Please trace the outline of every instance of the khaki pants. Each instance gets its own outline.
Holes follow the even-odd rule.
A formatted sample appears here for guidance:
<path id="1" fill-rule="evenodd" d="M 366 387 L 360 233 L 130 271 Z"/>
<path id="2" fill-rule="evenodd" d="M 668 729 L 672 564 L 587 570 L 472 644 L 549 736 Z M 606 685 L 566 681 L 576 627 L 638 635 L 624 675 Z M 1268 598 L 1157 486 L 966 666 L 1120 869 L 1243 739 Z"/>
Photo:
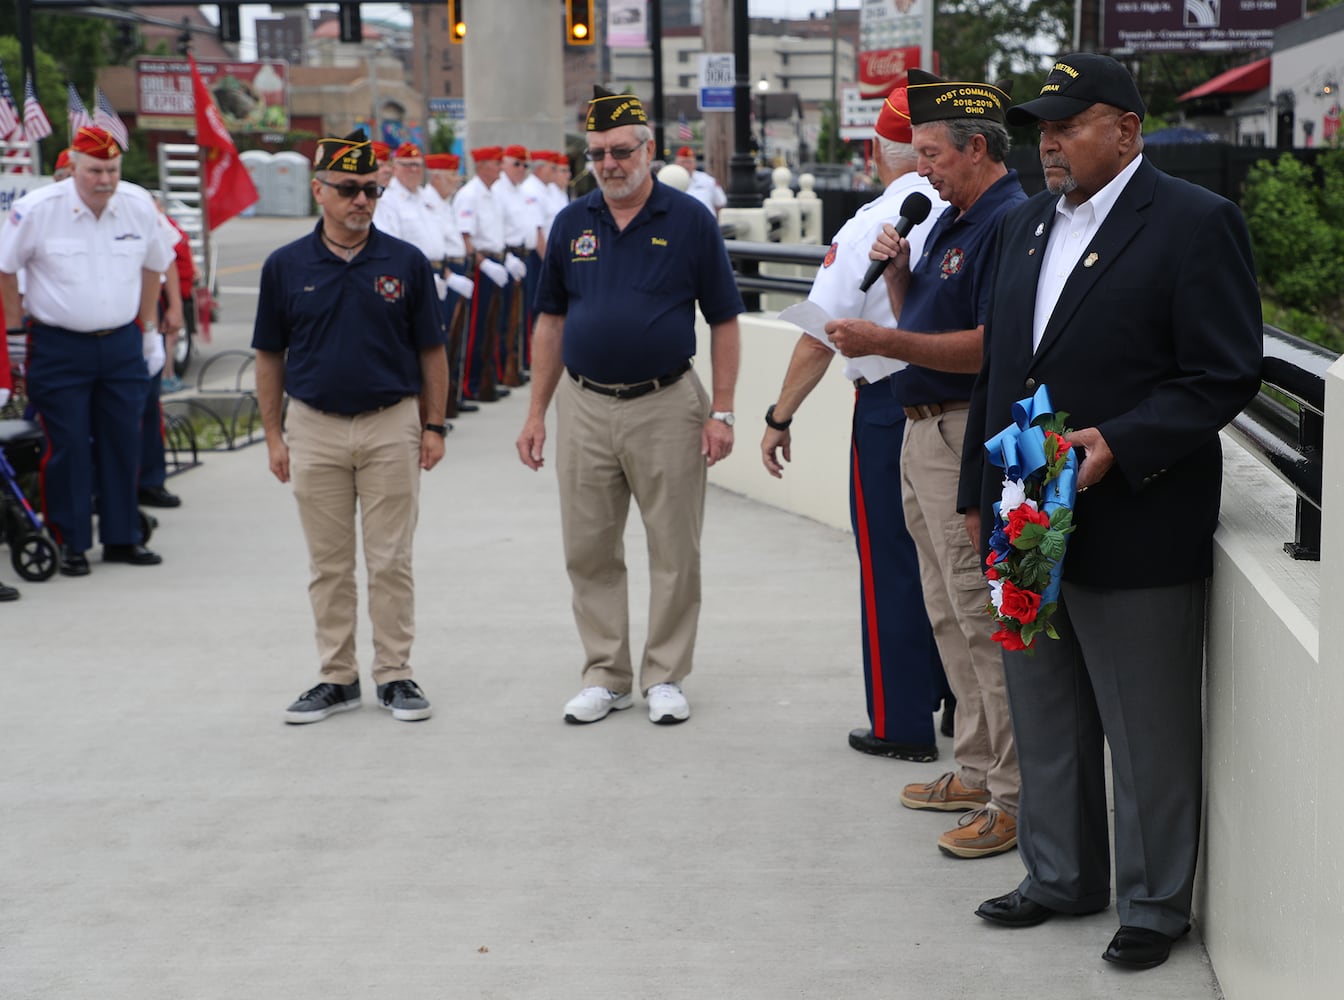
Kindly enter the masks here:
<path id="1" fill-rule="evenodd" d="M 988 787 L 994 805 L 1015 816 L 1020 795 L 1020 776 L 1012 733 L 1001 650 L 991 637 L 995 627 L 985 608 L 990 599 L 978 556 L 965 532 L 964 517 L 955 510 L 967 409 L 907 422 L 902 449 L 902 496 L 907 528 L 915 541 L 926 608 L 948 681 L 956 700 L 954 752 L 962 782 L 972 788 Z"/>
<path id="2" fill-rule="evenodd" d="M 693 370 L 672 385 L 636 399 L 620 400 L 580 388 L 567 374 L 561 376 L 557 397 L 558 431 L 557 465 L 565 558 L 573 590 L 573 610 L 585 653 L 583 683 L 624 693 L 635 688 L 630 649 L 627 577 L 624 555 L 624 533 L 631 496 L 638 504 L 647 537 L 650 572 L 650 599 L 648 633 L 638 681 L 642 691 L 662 682 L 678 683 L 691 672 L 701 599 L 700 545 L 707 471 L 700 449 L 703 425 L 709 409 L 709 398 Z"/>
<path id="3" fill-rule="evenodd" d="M 358 599 L 356 580 L 356 508 L 362 532 L 374 650 L 373 679 L 378 684 L 412 677 L 409 659 L 414 633 L 413 537 L 418 513 L 421 426 L 417 399 L 409 396 L 393 406 L 351 417 L 322 413 L 293 398 L 288 407 L 287 435 L 294 492 L 309 552 L 311 576 L 309 593 L 314 615 L 322 681 L 338 684 L 352 684 L 359 676 L 355 642 Z"/>

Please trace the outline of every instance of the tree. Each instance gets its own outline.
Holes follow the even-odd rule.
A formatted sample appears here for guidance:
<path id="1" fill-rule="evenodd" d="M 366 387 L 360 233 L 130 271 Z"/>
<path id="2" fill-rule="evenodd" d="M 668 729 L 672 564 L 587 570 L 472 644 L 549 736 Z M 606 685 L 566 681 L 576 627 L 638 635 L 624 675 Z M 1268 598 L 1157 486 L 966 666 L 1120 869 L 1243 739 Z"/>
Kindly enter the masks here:
<path id="1" fill-rule="evenodd" d="M 72 81 L 82 93 L 92 92 L 98 68 L 108 63 L 113 39 L 113 27 L 111 22 L 98 18 L 90 18 L 69 11 L 54 13 L 35 13 L 33 17 L 34 46 L 37 51 L 51 54 L 57 69 L 57 89 L 50 89 L 39 79 L 39 86 L 44 108 L 58 96 L 63 105 L 65 92 L 64 81 Z M 0 36 L 14 39 L 17 54 L 17 4 L 0 4 Z M 13 61 L 6 57 L 6 65 L 12 78 L 23 79 L 17 71 L 20 63 L 16 54 Z"/>

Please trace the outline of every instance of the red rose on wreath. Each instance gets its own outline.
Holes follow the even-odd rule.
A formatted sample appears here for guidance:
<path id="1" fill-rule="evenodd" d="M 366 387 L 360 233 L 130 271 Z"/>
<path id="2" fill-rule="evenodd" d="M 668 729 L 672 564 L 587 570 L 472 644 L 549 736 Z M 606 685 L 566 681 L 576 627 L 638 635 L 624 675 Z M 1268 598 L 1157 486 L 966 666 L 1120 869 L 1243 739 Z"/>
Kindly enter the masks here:
<path id="1" fill-rule="evenodd" d="M 1057 457 L 1065 454 L 1073 447 L 1069 441 L 1060 435 L 1052 431 L 1047 431 L 1046 434 L 1047 439 L 1051 439 L 1055 441 L 1056 455 Z"/>
<path id="2" fill-rule="evenodd" d="M 1002 591 L 1002 602 L 999 609 L 1000 616 L 1013 619 L 1023 624 L 1027 624 L 1035 620 L 1041 604 L 1041 595 L 1018 587 L 1010 581 L 1004 581 Z"/>
<path id="3" fill-rule="evenodd" d="M 1009 513 L 1005 533 L 1010 540 L 1015 540 L 1020 534 L 1025 524 L 1032 523 L 1047 528 L 1051 525 L 1049 515 L 1036 510 L 1024 503 L 1015 508 Z"/>
<path id="4" fill-rule="evenodd" d="M 1006 627 L 1000 629 L 993 634 L 992 639 L 1001 644 L 1004 650 L 1011 651 L 1022 651 L 1028 648 L 1021 640 L 1020 633 L 1012 629 Z"/>

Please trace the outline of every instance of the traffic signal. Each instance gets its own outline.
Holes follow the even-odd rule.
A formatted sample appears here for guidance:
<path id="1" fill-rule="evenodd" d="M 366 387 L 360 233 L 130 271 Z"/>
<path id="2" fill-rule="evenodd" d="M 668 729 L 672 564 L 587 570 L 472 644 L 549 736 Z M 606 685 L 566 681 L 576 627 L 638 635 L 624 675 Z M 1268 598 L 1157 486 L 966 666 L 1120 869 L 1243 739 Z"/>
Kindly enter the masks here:
<path id="1" fill-rule="evenodd" d="M 362 41 L 362 24 L 360 4 L 356 2 L 342 2 L 338 4 L 339 40 L 344 43 L 357 43 Z"/>
<path id="2" fill-rule="evenodd" d="M 448 0 L 448 17 L 450 41 L 459 44 L 463 42 L 466 34 L 466 26 L 464 18 L 464 10 L 465 0 Z"/>
<path id="3" fill-rule="evenodd" d="M 218 27 L 220 41 L 227 43 L 236 43 L 241 41 L 240 16 L 240 5 L 236 3 L 219 4 L 218 9 L 219 20 Z"/>
<path id="4" fill-rule="evenodd" d="M 592 45 L 594 41 L 595 22 L 593 11 L 593 0 L 565 0 L 566 16 L 566 40 L 568 45 Z"/>

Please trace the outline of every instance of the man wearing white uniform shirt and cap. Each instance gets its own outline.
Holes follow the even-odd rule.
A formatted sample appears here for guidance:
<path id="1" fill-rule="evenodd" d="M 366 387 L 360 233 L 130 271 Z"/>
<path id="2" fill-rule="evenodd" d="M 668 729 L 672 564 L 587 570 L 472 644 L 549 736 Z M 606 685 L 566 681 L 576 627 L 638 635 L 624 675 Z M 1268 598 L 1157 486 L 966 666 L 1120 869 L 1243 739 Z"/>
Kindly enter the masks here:
<path id="1" fill-rule="evenodd" d="M 707 172 L 697 169 L 695 151 L 689 146 L 683 146 L 678 149 L 676 163 L 687 171 L 690 178 L 690 182 L 686 193 L 700 201 L 712 213 L 717 217 L 719 210 L 726 206 L 727 201 L 725 193 L 715 178 Z"/>
<path id="2" fill-rule="evenodd" d="M 96 491 L 104 562 L 157 565 L 161 557 L 143 546 L 136 497 L 141 421 L 149 381 L 148 356 L 162 357 L 163 346 L 156 322 L 160 276 L 173 261 L 172 250 L 160 236 L 157 209 L 147 192 L 130 184 L 119 187 L 121 150 L 105 129 L 81 127 L 73 144 L 74 177 L 29 193 L 17 201 L 0 235 L 0 297 L 10 325 L 27 315 L 29 395 L 47 437 L 43 499 L 47 522 L 61 546 L 61 573 L 78 577 L 90 572 L 84 552 L 92 546 L 92 498 Z M 21 303 L 16 276 L 23 269 L 27 284 Z"/>
<path id="3" fill-rule="evenodd" d="M 876 356 L 845 358 L 844 375 L 856 383 L 851 450 L 851 514 L 861 569 L 861 623 L 864 670 L 870 726 L 850 733 L 849 744 L 859 751 L 905 760 L 930 761 L 938 756 L 931 712 L 949 694 L 924 607 L 916 551 L 901 514 L 901 444 L 906 420 L 899 389 L 903 362 Z M 837 234 L 814 281 L 809 299 L 833 317 L 860 316 L 886 326 L 895 323 L 888 296 L 880 280 L 865 293 L 859 289 L 870 263 L 869 252 L 875 233 L 900 216 L 903 201 L 916 191 L 930 200 L 933 218 L 947 205 L 917 172 L 905 88 L 900 86 L 887 97 L 875 127 L 879 152 L 876 169 L 886 186 L 883 196 L 863 206 Z M 777 402 L 767 413 L 761 454 L 767 471 L 778 478 L 791 457 L 789 426 L 802 402 L 821 379 L 836 352 L 828 340 L 805 333 L 798 340 Z M 920 248 L 930 225 L 920 224 L 909 233 L 911 244 Z"/>

